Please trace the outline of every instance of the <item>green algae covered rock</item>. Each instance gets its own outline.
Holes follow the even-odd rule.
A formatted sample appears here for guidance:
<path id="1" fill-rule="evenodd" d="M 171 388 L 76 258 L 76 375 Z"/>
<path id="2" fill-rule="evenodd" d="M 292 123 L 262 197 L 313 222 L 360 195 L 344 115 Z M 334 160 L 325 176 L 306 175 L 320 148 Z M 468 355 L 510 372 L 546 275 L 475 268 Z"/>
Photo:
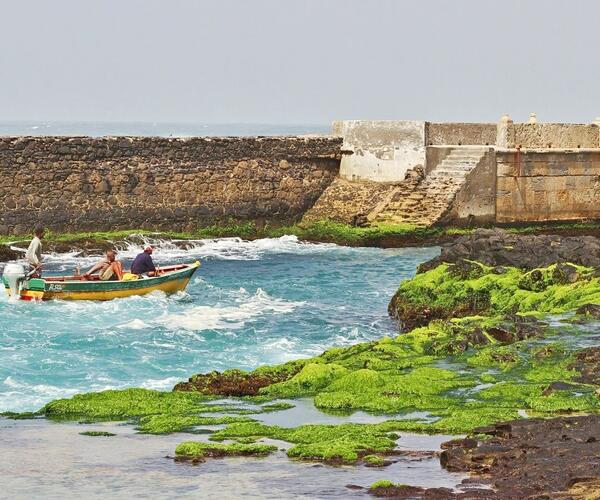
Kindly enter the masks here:
<path id="1" fill-rule="evenodd" d="M 446 319 L 464 316 L 481 315 L 494 316 L 516 312 L 557 313 L 572 311 L 585 304 L 600 304 L 600 278 L 594 276 L 594 269 L 570 264 L 555 264 L 545 268 L 525 272 L 516 268 L 505 268 L 505 272 L 498 274 L 490 267 L 479 265 L 480 272 L 467 276 L 453 271 L 455 265 L 442 264 L 402 284 L 390 303 L 389 312 L 399 323 L 404 330 L 427 324 L 434 319 Z"/>
<path id="2" fill-rule="evenodd" d="M 222 416 L 218 417 L 191 415 L 153 415 L 140 418 L 138 428 L 139 433 L 152 434 L 167 434 L 175 432 L 191 432 L 196 426 L 210 426 L 252 421 L 250 418 L 241 416 Z"/>
<path id="3" fill-rule="evenodd" d="M 381 467 L 385 465 L 386 465 L 385 460 L 382 456 L 378 455 L 368 455 L 364 457 L 363 456 L 363 461 L 368 465 L 372 467 Z"/>
<path id="4" fill-rule="evenodd" d="M 144 389 L 127 389 L 125 390 L 114 390 L 76 395 L 69 399 L 63 399 L 52 401 L 42 408 L 41 412 L 48 417 L 60 419 L 74 419 L 82 417 L 90 419 L 122 420 L 149 415 L 164 414 L 186 414 L 197 413 L 202 410 L 207 410 L 207 398 L 199 394 L 178 392 L 166 392 Z"/>
<path id="5" fill-rule="evenodd" d="M 390 453 L 395 447 L 398 436 L 392 432 L 401 426 L 397 423 L 392 421 L 380 424 L 303 425 L 295 428 L 285 428 L 277 426 L 269 426 L 256 422 L 232 424 L 210 436 L 210 440 L 218 441 L 251 437 L 256 438 L 267 438 L 281 440 L 294 444 L 287 452 L 289 457 L 307 460 L 321 460 L 332 463 L 352 463 L 357 461 L 360 457 L 375 453 Z"/>
<path id="6" fill-rule="evenodd" d="M 282 397 L 291 398 L 299 396 L 310 395 L 314 394 L 321 389 L 348 372 L 346 368 L 337 364 L 309 363 L 302 368 L 302 370 L 287 381 L 272 385 L 262 390 L 261 393 L 276 397 Z"/>
<path id="7" fill-rule="evenodd" d="M 192 441 L 188 441 L 180 444 L 176 447 L 175 454 L 178 459 L 201 461 L 207 458 L 214 458 L 230 456 L 265 456 L 277 450 L 276 446 L 261 444 L 245 444 L 241 443 L 221 444 L 208 443 Z"/>

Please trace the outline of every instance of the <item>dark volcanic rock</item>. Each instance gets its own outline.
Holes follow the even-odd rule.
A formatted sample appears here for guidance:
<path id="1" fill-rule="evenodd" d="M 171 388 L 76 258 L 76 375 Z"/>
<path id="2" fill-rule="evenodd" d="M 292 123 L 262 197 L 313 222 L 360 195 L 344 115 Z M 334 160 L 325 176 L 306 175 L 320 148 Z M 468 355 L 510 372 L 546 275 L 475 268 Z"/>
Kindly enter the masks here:
<path id="1" fill-rule="evenodd" d="M 487 333 L 498 341 L 506 344 L 531 338 L 538 338 L 543 337 L 548 324 L 533 317 L 520 316 L 521 315 L 508 315 L 504 317 L 501 323 L 496 326 L 486 329 Z"/>
<path id="2" fill-rule="evenodd" d="M 465 492 L 456 492 L 447 488 L 426 488 L 404 485 L 394 485 L 392 486 L 382 486 L 369 489 L 369 493 L 376 497 L 400 499 L 418 499 L 439 500 L 462 499 L 460 500 L 475 499 L 491 499 L 496 497 L 489 489 L 470 489 Z"/>
<path id="3" fill-rule="evenodd" d="M 591 267 L 600 268 L 600 238 L 592 236 L 530 235 L 522 235 L 510 233 L 499 229 L 478 229 L 471 234 L 463 236 L 443 246 L 440 257 L 434 259 L 420 266 L 419 273 L 435 267 L 442 262 L 457 263 L 465 259 L 481 262 L 490 266 L 512 266 L 530 270 L 541 267 L 546 267 L 552 264 L 569 262 L 575 264 Z M 562 281 L 569 284 L 577 279 L 575 267 L 570 266 L 561 266 L 558 272 Z"/>
<path id="4" fill-rule="evenodd" d="M 587 304 L 578 308 L 576 311 L 577 314 L 586 316 L 590 316 L 593 318 L 600 319 L 600 305 L 592 304 Z"/>
<path id="5" fill-rule="evenodd" d="M 578 352 L 573 363 L 568 368 L 578 371 L 580 375 L 574 379 L 575 381 L 589 384 L 600 385 L 600 347 L 589 347 Z"/>
<path id="6" fill-rule="evenodd" d="M 446 443 L 440 459 L 443 466 L 449 470 L 485 474 L 485 480 L 496 490 L 495 498 L 542 498 L 575 495 L 577 491 L 593 491 L 593 487 L 600 484 L 600 415 L 548 419 L 525 419 L 491 426 L 475 430 L 476 433 L 488 435 L 490 439 L 477 441 L 474 446 L 473 439 L 456 440 Z"/>

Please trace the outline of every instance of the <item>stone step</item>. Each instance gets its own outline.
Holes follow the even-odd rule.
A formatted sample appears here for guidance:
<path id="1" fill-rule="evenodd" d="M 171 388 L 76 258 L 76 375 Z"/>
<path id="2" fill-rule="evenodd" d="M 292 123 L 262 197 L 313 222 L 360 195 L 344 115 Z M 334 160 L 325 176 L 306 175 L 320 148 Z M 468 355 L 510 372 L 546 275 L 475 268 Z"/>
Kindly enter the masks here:
<path id="1" fill-rule="evenodd" d="M 482 157 L 479 155 L 447 155 L 442 161 L 454 160 L 463 161 L 478 161 Z"/>
<path id="2" fill-rule="evenodd" d="M 412 192 L 400 193 L 384 207 L 378 215 L 377 220 L 384 222 L 401 222 L 429 226 L 440 220 L 448 211 L 471 171 L 477 166 L 484 154 L 488 153 L 489 147 L 482 148 L 474 147 L 453 150 L 445 159 L 416 186 Z"/>
<path id="3" fill-rule="evenodd" d="M 467 165 L 476 166 L 478 162 L 477 160 L 465 159 L 445 159 L 438 165 L 451 164 L 463 164 Z"/>
<path id="4" fill-rule="evenodd" d="M 434 170 L 434 172 L 445 171 L 469 172 L 473 170 L 473 168 L 461 164 L 453 165 L 448 165 L 442 164 Z"/>

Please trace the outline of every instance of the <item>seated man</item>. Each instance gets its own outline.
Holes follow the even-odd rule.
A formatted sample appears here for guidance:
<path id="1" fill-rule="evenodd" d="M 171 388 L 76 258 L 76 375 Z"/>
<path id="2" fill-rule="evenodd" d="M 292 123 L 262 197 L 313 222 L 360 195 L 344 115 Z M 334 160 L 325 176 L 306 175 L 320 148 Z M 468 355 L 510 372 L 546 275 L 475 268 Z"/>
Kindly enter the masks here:
<path id="1" fill-rule="evenodd" d="M 97 272 L 101 281 L 116 280 L 122 280 L 123 276 L 122 266 L 121 262 L 116 260 L 116 252 L 113 250 L 108 250 L 105 257 L 90 269 L 87 273 L 83 274 L 83 278 L 88 278 L 93 274 Z"/>
<path id="2" fill-rule="evenodd" d="M 131 273 L 139 275 L 145 274 L 152 275 L 156 275 L 156 268 L 153 262 L 151 255 L 153 251 L 152 246 L 147 246 L 142 253 L 138 254 L 132 264 L 131 269 Z"/>

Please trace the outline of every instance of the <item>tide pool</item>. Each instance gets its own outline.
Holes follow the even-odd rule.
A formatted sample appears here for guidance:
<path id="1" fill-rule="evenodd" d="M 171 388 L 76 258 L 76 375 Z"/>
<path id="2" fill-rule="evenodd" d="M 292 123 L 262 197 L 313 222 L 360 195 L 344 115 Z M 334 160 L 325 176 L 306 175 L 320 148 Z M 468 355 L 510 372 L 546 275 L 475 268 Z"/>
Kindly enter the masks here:
<path id="1" fill-rule="evenodd" d="M 36 410 L 48 401 L 81 392 L 130 387 L 166 389 L 195 373 L 232 368 L 252 369 L 263 364 L 272 364 L 319 354 L 330 347 L 349 345 L 397 333 L 397 328 L 387 315 L 387 304 L 401 281 L 414 275 L 417 265 L 439 254 L 438 248 L 379 249 L 339 247 L 335 245 L 301 243 L 293 236 L 249 242 L 234 238 L 188 242 L 156 242 L 155 261 L 160 264 L 202 260 L 202 266 L 184 293 L 168 296 L 160 293 L 105 302 L 83 302 L 9 303 L 3 291 L 0 295 L 0 411 Z M 83 271 L 96 261 L 98 257 L 83 257 L 70 253 L 50 255 L 46 258 L 47 274 L 72 273 L 78 263 Z M 128 265 L 141 248 L 141 244 L 120 244 L 120 256 Z"/>

